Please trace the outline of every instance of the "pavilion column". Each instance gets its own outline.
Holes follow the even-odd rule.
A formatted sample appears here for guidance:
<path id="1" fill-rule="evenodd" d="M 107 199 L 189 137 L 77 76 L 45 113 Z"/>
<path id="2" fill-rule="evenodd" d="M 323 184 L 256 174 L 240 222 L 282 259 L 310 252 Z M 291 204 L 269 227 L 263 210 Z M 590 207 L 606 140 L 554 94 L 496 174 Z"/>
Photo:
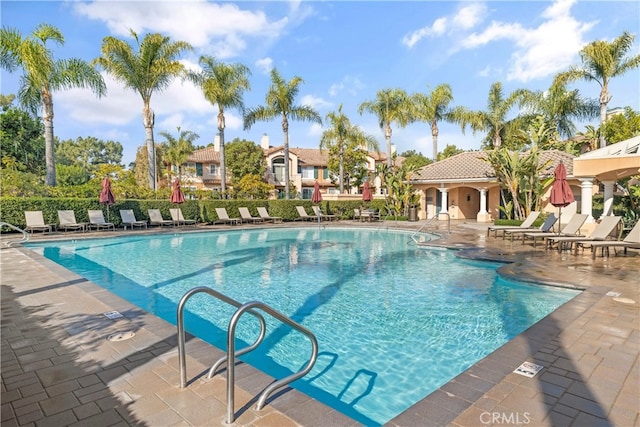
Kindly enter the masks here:
<path id="1" fill-rule="evenodd" d="M 491 222 L 491 217 L 487 210 L 487 188 L 479 188 L 478 190 L 480 194 L 480 209 L 477 215 L 477 222 Z"/>
<path id="2" fill-rule="evenodd" d="M 581 213 L 588 215 L 586 222 L 594 222 L 594 219 L 592 215 L 593 178 L 580 178 L 581 186 Z"/>
<path id="3" fill-rule="evenodd" d="M 448 188 L 439 188 L 438 190 L 440 191 L 441 195 L 441 209 L 439 213 L 440 214 L 448 214 Z M 444 218 L 438 218 L 441 219 L 446 219 L 446 217 Z"/>
<path id="4" fill-rule="evenodd" d="M 604 207 L 603 211 L 602 216 L 607 216 L 612 215 L 613 211 L 612 212 L 614 197 L 614 189 L 615 181 L 610 180 L 608 181 L 603 181 L 604 187 Z"/>

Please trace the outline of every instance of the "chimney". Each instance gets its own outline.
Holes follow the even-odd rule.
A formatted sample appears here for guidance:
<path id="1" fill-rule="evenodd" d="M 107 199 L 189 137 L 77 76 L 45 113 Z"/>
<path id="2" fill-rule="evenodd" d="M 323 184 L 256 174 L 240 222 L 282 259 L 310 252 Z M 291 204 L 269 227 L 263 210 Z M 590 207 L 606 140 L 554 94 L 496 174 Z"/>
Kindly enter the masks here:
<path id="1" fill-rule="evenodd" d="M 261 148 L 264 150 L 268 150 L 270 146 L 269 138 L 267 134 L 266 133 L 262 135 L 261 140 Z"/>
<path id="2" fill-rule="evenodd" d="M 214 149 L 216 152 L 220 152 L 220 135 L 218 134 L 216 134 L 214 140 Z"/>

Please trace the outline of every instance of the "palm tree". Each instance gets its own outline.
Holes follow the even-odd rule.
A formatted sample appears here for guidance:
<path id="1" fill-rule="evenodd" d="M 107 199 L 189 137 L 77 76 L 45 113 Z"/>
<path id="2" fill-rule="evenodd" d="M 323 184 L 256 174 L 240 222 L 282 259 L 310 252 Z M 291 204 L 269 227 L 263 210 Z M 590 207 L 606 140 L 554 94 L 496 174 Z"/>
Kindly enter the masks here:
<path id="1" fill-rule="evenodd" d="M 181 179 L 182 166 L 187 160 L 189 156 L 194 150 L 193 141 L 199 138 L 199 135 L 191 131 L 183 130 L 177 126 L 178 138 L 175 137 L 167 131 L 160 132 L 160 135 L 166 139 L 165 146 L 163 151 L 165 160 L 172 165 L 177 165 L 178 169 L 178 179 Z"/>
<path id="2" fill-rule="evenodd" d="M 527 90 L 516 91 L 521 95 L 521 105 L 526 106 L 530 109 L 533 114 L 542 116 L 549 125 L 553 126 L 562 137 L 569 138 L 576 134 L 576 128 L 571 119 L 581 120 L 590 119 L 597 117 L 599 109 L 597 101 L 590 99 L 583 99 L 580 95 L 578 89 L 570 91 L 566 89 L 567 81 L 557 77 L 547 91 L 536 91 L 534 92 Z"/>
<path id="3" fill-rule="evenodd" d="M 511 135 L 514 131 L 517 123 L 516 119 L 508 121 L 507 116 L 511 108 L 515 106 L 521 97 L 519 92 L 512 93 L 506 98 L 504 98 L 501 82 L 496 82 L 490 88 L 487 105 L 487 110 L 483 111 L 469 111 L 461 107 L 456 107 L 455 112 L 456 116 L 460 117 L 460 121 L 463 131 L 468 124 L 474 133 L 478 131 L 487 132 L 484 143 L 495 148 L 500 148 L 504 137 Z"/>
<path id="4" fill-rule="evenodd" d="M 148 178 L 149 186 L 152 190 L 156 190 L 156 173 L 155 148 L 153 131 L 154 123 L 154 111 L 149 107 L 152 94 L 166 89 L 174 78 L 184 73 L 184 67 L 177 59 L 180 54 L 191 49 L 190 45 L 184 41 L 171 42 L 170 38 L 157 33 L 147 34 L 141 42 L 134 31 L 130 29 L 130 34 L 135 40 L 137 47 L 137 52 L 125 41 L 109 36 L 104 38 L 101 48 L 101 56 L 95 59 L 94 63 L 99 65 L 116 79 L 123 83 L 126 87 L 139 93 L 143 101 L 143 122 L 146 136 L 145 140 L 148 156 L 149 173 Z"/>
<path id="5" fill-rule="evenodd" d="M 1 28 L 0 33 L 0 66 L 11 72 L 20 66 L 23 71 L 18 97 L 22 105 L 35 113 L 41 107 L 44 124 L 46 176 L 45 185 L 56 186 L 53 120 L 54 116 L 53 101 L 53 92 L 64 89 L 77 88 L 89 88 L 100 98 L 106 91 L 106 86 L 99 72 L 86 61 L 76 58 L 63 60 L 54 58 L 53 53 L 47 46 L 47 42 L 52 41 L 60 45 L 64 45 L 64 38 L 60 30 L 50 24 L 38 24 L 31 36 L 24 38 L 18 30 Z"/>
<path id="6" fill-rule="evenodd" d="M 340 194 L 344 193 L 344 160 L 345 150 L 351 147 L 357 147 L 366 149 L 367 151 L 371 149 L 378 151 L 378 146 L 377 142 L 373 136 L 365 134 L 358 126 L 352 125 L 349 119 L 342 111 L 342 104 L 339 105 L 338 111 L 327 114 L 326 119 L 331 123 L 331 127 L 323 132 L 320 143 L 320 150 L 335 148 L 338 153 L 339 161 L 339 188 Z"/>
<path id="7" fill-rule="evenodd" d="M 452 123 L 461 123 L 460 110 L 452 109 L 448 106 L 453 100 L 452 88 L 447 84 L 440 84 L 433 89 L 430 93 L 426 94 L 418 93 L 411 96 L 414 105 L 413 118 L 430 124 L 433 143 L 433 161 L 437 161 L 438 151 L 438 139 L 439 131 L 437 123 L 442 120 Z"/>
<path id="8" fill-rule="evenodd" d="M 217 126 L 220 139 L 220 164 L 221 190 L 222 194 L 226 194 L 226 166 L 224 145 L 225 141 L 224 133 L 225 127 L 224 109 L 236 108 L 244 115 L 244 107 L 242 95 L 244 91 L 250 89 L 250 83 L 247 77 L 251 74 L 248 67 L 240 64 L 228 64 L 217 62 L 212 56 L 201 56 L 199 61 L 202 68 L 201 72 L 197 73 L 191 71 L 187 73 L 187 78 L 201 88 L 206 99 L 213 105 L 218 105 Z"/>
<path id="9" fill-rule="evenodd" d="M 267 105 L 249 109 L 244 117 L 244 129 L 247 130 L 258 121 L 269 121 L 281 116 L 282 129 L 284 136 L 284 160 L 285 198 L 289 200 L 290 192 L 289 153 L 289 139 L 288 135 L 289 125 L 289 119 L 312 122 L 320 124 L 322 123 L 321 117 L 312 107 L 305 105 L 300 106 L 294 105 L 295 99 L 299 92 L 299 87 L 304 81 L 299 76 L 294 76 L 290 81 L 286 82 L 275 68 L 271 70 L 271 79 L 272 83 L 267 92 L 265 100 Z"/>
<path id="10" fill-rule="evenodd" d="M 392 131 L 391 124 L 395 122 L 401 127 L 406 126 L 411 120 L 410 114 L 411 108 L 411 103 L 409 97 L 403 89 L 385 89 L 377 92 L 375 100 L 369 101 L 365 101 L 359 106 L 358 111 L 361 115 L 365 111 L 372 113 L 378 118 L 380 127 L 384 132 L 387 149 L 387 166 L 391 168 L 392 164 L 391 141 Z"/>
<path id="11" fill-rule="evenodd" d="M 612 97 L 609 92 L 608 86 L 611 79 L 621 75 L 634 68 L 640 67 L 640 54 L 630 57 L 625 57 L 626 53 L 633 47 L 634 36 L 625 30 L 622 35 L 611 42 L 600 40 L 589 43 L 580 52 L 582 66 L 573 66 L 566 72 L 561 74 L 560 78 L 569 81 L 582 80 L 598 82 L 601 89 L 599 97 L 600 111 L 600 125 L 602 126 L 607 118 L 607 106 Z M 601 132 L 599 137 L 601 148 L 606 146 L 605 134 Z"/>

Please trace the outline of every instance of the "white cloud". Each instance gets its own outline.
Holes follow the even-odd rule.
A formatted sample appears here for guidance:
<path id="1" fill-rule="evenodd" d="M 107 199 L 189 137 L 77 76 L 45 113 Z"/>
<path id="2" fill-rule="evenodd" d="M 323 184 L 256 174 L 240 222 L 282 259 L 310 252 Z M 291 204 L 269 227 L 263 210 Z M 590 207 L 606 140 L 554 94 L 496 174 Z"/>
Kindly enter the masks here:
<path id="1" fill-rule="evenodd" d="M 273 68 L 273 59 L 269 57 L 266 57 L 256 61 L 255 64 L 264 74 L 266 74 L 270 73 Z"/>
<path id="2" fill-rule="evenodd" d="M 481 22 L 486 14 L 487 7 L 481 3 L 472 3 L 470 4 L 465 4 L 461 7 L 453 14 L 449 16 L 437 18 L 430 26 L 423 27 L 408 34 L 403 37 L 402 43 L 408 47 L 411 48 L 421 40 L 426 37 L 432 36 L 436 37 L 445 35 L 455 31 L 471 29 Z"/>
<path id="3" fill-rule="evenodd" d="M 202 0 L 178 2 L 159 1 L 155 2 L 141 1 L 118 2 L 103 0 L 86 3 L 74 3 L 74 9 L 79 15 L 104 22 L 112 33 L 117 36 L 129 36 L 129 28 L 141 35 L 147 32 L 157 32 L 168 35 L 174 40 L 183 40 L 198 48 L 208 51 L 215 56 L 222 58 L 234 57 L 247 48 L 247 38 L 275 39 L 281 36 L 290 21 L 287 16 L 277 20 L 270 20 L 262 10 L 242 10 L 238 5 L 230 3 L 212 3 Z M 297 15 L 302 12 L 296 9 Z"/>
<path id="4" fill-rule="evenodd" d="M 471 49 L 486 45 L 499 40 L 509 40 L 515 45 L 515 49 L 511 56 L 506 79 L 524 82 L 552 75 L 566 68 L 574 62 L 576 56 L 585 43 L 583 36 L 595 23 L 581 23 L 571 15 L 571 7 L 576 0 L 558 0 L 546 9 L 540 15 L 547 19 L 536 28 L 527 28 L 519 23 L 492 22 L 483 32 L 471 34 L 460 43 L 460 48 Z"/>
<path id="5" fill-rule="evenodd" d="M 344 90 L 350 97 L 355 97 L 360 90 L 364 88 L 364 86 L 360 80 L 356 77 L 349 76 L 345 76 L 340 82 L 332 84 L 329 88 L 328 92 L 331 97 L 341 96 Z"/>
<path id="6" fill-rule="evenodd" d="M 309 128 L 307 135 L 310 136 L 314 137 L 318 137 L 322 135 L 323 129 L 322 125 L 315 123 L 313 123 Z"/>
<path id="7" fill-rule="evenodd" d="M 321 98 L 316 97 L 312 95 L 306 95 L 301 98 L 300 105 L 307 105 L 315 109 L 332 108 L 333 104 Z"/>

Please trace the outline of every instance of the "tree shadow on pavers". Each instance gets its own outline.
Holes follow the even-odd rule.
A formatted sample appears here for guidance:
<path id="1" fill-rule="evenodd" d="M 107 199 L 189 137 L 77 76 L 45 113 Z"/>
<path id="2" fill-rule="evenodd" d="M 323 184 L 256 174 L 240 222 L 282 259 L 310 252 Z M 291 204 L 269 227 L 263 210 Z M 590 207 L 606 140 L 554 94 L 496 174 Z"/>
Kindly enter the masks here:
<path id="1" fill-rule="evenodd" d="M 67 334 L 61 326 L 47 324 L 50 307 L 46 305 L 26 306 L 17 299 L 12 287 L 1 285 L 3 354 L 1 362 L 3 424 L 14 421 L 18 425 L 29 423 L 55 425 L 111 425 L 124 423 L 131 426 L 147 426 L 145 422 L 136 418 L 131 411 L 131 398 L 125 394 L 114 394 L 96 374 L 102 368 L 94 361 L 79 361 L 82 352 L 60 342 Z"/>

